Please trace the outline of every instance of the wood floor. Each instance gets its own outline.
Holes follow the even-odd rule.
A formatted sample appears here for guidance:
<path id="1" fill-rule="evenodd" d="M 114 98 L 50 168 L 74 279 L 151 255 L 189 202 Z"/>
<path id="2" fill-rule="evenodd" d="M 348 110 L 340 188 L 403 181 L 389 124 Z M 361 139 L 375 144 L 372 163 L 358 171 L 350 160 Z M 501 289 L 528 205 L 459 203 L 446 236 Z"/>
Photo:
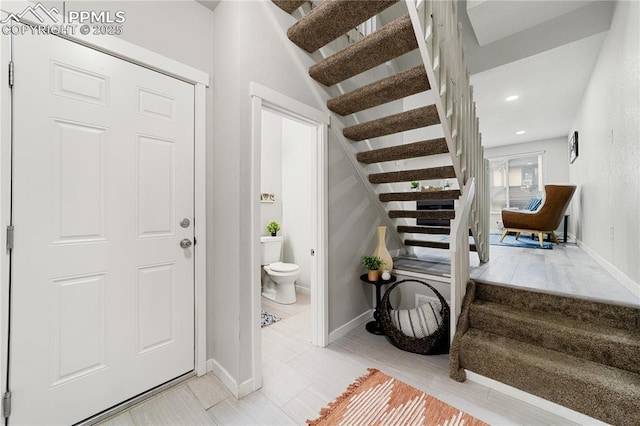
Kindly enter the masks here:
<path id="1" fill-rule="evenodd" d="M 475 253 L 470 253 L 471 277 L 501 283 L 511 284 L 523 287 L 551 291 L 563 294 L 586 297 L 640 306 L 640 291 L 633 293 L 620 283 L 576 244 L 564 243 L 559 245 L 554 245 L 552 250 L 537 249 L 503 246 L 490 246 L 490 261 L 481 265 Z M 416 248 L 414 258 L 403 259 L 399 264 L 415 270 L 437 275 L 450 274 L 450 264 L 448 252 L 444 250 Z M 394 267 L 398 267 L 399 263 L 394 260 Z M 418 259 L 429 259 L 426 262 Z"/>
<path id="2" fill-rule="evenodd" d="M 376 368 L 440 399 L 486 422 L 496 425 L 564 425 L 573 423 L 565 419 L 517 400 L 505 394 L 472 382 L 458 383 L 448 378 L 448 356 L 423 356 L 401 351 L 388 343 L 384 337 L 370 334 L 361 326 L 324 348 L 313 347 L 310 342 L 310 308 L 308 295 L 298 293 L 298 303 L 291 305 L 281 305 L 262 298 L 263 309 L 282 318 L 279 322 L 262 329 L 263 388 L 238 401 L 213 374 L 191 379 L 101 423 L 108 426 L 156 425 L 303 425 L 307 419 L 316 419 L 321 408 L 337 397 L 358 377 L 365 374 L 368 368 Z M 475 257 L 472 275 L 477 278 L 560 292 L 640 304 L 640 297 L 627 290 L 576 245 L 565 244 L 546 250 L 491 246 L 491 262 L 481 266 Z"/>

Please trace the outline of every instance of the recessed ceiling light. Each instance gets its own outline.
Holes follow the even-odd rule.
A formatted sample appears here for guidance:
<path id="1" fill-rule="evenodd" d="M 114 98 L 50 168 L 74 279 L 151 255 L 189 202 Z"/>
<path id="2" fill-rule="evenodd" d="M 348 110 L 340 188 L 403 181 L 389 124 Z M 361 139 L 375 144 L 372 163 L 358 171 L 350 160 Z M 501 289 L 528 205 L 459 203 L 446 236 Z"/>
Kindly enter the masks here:
<path id="1" fill-rule="evenodd" d="M 510 102 L 518 99 L 520 97 L 517 95 L 512 95 L 505 98 L 505 101 Z"/>
<path id="2" fill-rule="evenodd" d="M 519 131 L 516 132 L 517 135 L 521 135 L 525 133 L 527 133 L 523 130 Z"/>

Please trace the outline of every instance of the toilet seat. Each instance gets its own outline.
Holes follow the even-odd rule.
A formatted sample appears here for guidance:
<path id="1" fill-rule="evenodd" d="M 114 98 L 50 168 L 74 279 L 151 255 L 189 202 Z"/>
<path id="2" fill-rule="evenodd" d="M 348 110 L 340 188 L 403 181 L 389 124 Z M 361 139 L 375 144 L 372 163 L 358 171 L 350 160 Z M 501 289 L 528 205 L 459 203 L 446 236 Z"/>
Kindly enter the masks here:
<path id="1" fill-rule="evenodd" d="M 280 262 L 276 262 L 269 265 L 268 265 L 270 270 L 276 272 L 285 273 L 294 272 L 298 270 L 299 266 L 295 264 L 289 263 Z"/>

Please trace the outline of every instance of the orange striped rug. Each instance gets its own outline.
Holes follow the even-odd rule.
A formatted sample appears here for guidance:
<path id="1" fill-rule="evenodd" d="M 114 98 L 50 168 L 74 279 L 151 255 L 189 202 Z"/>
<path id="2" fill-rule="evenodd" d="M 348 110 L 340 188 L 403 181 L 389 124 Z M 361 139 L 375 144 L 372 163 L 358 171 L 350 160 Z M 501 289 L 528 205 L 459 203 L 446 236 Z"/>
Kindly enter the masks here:
<path id="1" fill-rule="evenodd" d="M 385 374 L 376 369 L 369 369 L 369 374 L 361 377 L 348 387 L 345 393 L 321 410 L 319 419 L 307 420 L 308 425 L 415 425 L 471 426 L 487 424 L 411 386 Z"/>

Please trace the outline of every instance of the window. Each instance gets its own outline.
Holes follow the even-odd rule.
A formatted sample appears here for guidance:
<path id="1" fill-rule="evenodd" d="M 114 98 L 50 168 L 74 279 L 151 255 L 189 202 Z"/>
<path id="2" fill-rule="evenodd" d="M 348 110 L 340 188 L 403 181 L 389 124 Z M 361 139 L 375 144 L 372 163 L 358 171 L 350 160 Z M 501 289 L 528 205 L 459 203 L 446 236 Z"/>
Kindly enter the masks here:
<path id="1" fill-rule="evenodd" d="M 492 213 L 498 213 L 505 208 L 515 208 L 522 209 L 532 197 L 541 197 L 543 193 L 542 168 L 543 152 L 498 158 L 489 159 L 490 175 L 490 200 Z"/>

